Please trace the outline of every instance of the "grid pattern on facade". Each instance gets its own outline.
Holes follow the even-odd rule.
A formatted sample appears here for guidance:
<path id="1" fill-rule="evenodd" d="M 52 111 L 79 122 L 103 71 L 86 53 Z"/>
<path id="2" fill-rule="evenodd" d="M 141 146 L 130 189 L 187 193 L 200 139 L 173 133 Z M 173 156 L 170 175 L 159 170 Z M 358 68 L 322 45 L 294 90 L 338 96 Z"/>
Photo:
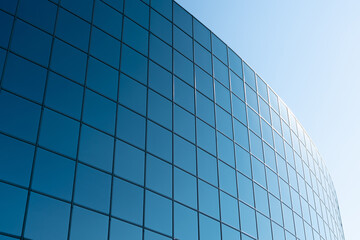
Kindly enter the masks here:
<path id="1" fill-rule="evenodd" d="M 289 109 L 258 75 L 215 35 L 176 3 L 170 0 L 85 0 L 81 1 L 63 0 L 4 0 L 0 4 L 0 239 L 139 239 L 230 240 L 234 239 L 293 240 L 344 239 L 337 199 L 332 181 L 314 144 Z"/>

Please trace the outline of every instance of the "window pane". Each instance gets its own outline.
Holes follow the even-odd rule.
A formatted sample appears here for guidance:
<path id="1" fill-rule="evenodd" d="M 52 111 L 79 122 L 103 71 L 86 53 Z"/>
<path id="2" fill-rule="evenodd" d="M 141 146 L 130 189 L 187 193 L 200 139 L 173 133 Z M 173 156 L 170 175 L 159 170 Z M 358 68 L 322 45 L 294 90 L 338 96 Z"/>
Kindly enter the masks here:
<path id="1" fill-rule="evenodd" d="M 148 117 L 152 120 L 156 122 L 169 129 L 172 129 L 172 102 L 168 100 L 160 95 L 152 91 L 149 91 L 148 102 Z"/>
<path id="2" fill-rule="evenodd" d="M 278 181 L 278 176 L 272 171 L 268 168 L 266 168 L 267 180 L 268 184 L 268 188 L 269 192 L 273 194 L 274 195 L 279 198 L 280 196 Z"/>
<path id="3" fill-rule="evenodd" d="M 91 34 L 90 53 L 94 56 L 98 58 L 108 64 L 117 69 L 119 68 L 120 54 L 120 41 L 103 32 L 95 27 L 93 27 Z"/>
<path id="4" fill-rule="evenodd" d="M 217 219 L 219 219 L 219 196 L 218 189 L 200 180 L 198 181 L 199 193 L 199 210 L 204 213 L 208 215 Z"/>
<path id="5" fill-rule="evenodd" d="M 111 219 L 110 228 L 110 240 L 115 240 L 123 238 L 127 239 L 138 240 L 142 240 L 142 228 L 136 226 L 119 220 L 114 218 Z"/>
<path id="6" fill-rule="evenodd" d="M 220 59 L 223 63 L 227 64 L 227 48 L 225 44 L 219 38 L 213 34 L 211 34 L 212 38 L 212 50 L 214 55 Z"/>
<path id="7" fill-rule="evenodd" d="M 198 168 L 198 177 L 216 186 L 218 185 L 217 166 L 217 162 L 216 158 L 215 158 L 209 154 L 198 148 L 197 152 Z"/>
<path id="8" fill-rule="evenodd" d="M 175 91 L 174 96 L 174 102 L 178 104 L 186 109 L 191 112 L 194 113 L 194 89 L 190 86 L 184 82 L 177 78 L 175 78 L 175 82 L 174 91 Z"/>
<path id="9" fill-rule="evenodd" d="M 46 93 L 45 105 L 46 105 L 54 109 L 77 119 L 80 119 L 83 97 L 83 88 L 79 85 L 60 76 L 54 73 L 50 72 L 48 78 Z M 61 91 L 58 90 L 61 89 Z"/>
<path id="10" fill-rule="evenodd" d="M 70 201 L 72 197 L 74 176 L 75 172 L 75 162 L 56 154 L 40 149 L 38 149 L 37 154 L 32 183 L 32 188 L 41 192 L 60 198 Z"/>
<path id="11" fill-rule="evenodd" d="M 197 208 L 197 189 L 196 178 L 189 174 L 175 167 L 174 172 L 174 199 L 180 202 L 193 208 Z"/>
<path id="12" fill-rule="evenodd" d="M 220 161 L 218 162 L 219 174 L 219 178 L 220 188 L 230 194 L 235 197 L 237 197 L 236 180 L 235 170 L 227 165 Z"/>
<path id="13" fill-rule="evenodd" d="M 0 95 L 0 109 L 2 116 L 0 119 L 0 130 L 4 132 L 8 133 L 32 142 L 36 142 L 37 131 L 39 122 L 40 114 L 40 106 L 34 104 L 28 101 L 11 94 L 1 90 Z"/>
<path id="14" fill-rule="evenodd" d="M 144 184 L 144 165 L 145 153 L 142 151 L 122 141 L 117 141 L 116 144 L 115 155 L 114 172 L 116 175 L 136 183 L 142 185 Z"/>
<path id="15" fill-rule="evenodd" d="M 172 201 L 153 193 L 149 191 L 146 191 L 145 200 L 146 198 L 145 207 L 145 226 L 152 229 L 168 235 L 172 235 Z"/>
<path id="16" fill-rule="evenodd" d="M 114 143 L 114 138 L 107 135 L 90 127 L 83 125 L 81 129 L 80 142 L 78 157 L 79 160 L 83 162 L 101 169 L 106 171 L 111 172 L 112 168 Z"/>
<path id="17" fill-rule="evenodd" d="M 253 70 L 245 63 L 244 64 L 244 74 L 245 82 L 251 87 L 255 90 L 256 90 L 255 74 Z"/>
<path id="18" fill-rule="evenodd" d="M 241 230 L 246 233 L 254 237 L 257 237 L 256 223 L 255 216 L 255 210 L 242 203 L 239 203 L 240 211 L 240 216 Z"/>
<path id="19" fill-rule="evenodd" d="M 29 207 L 27 215 L 26 227 L 25 232 L 25 237 L 32 239 L 45 239 L 56 239 L 60 240 L 62 239 L 66 239 L 68 234 L 68 228 L 70 213 L 70 204 L 40 195 L 39 194 L 31 193 L 30 198 Z"/>
<path id="20" fill-rule="evenodd" d="M 232 141 L 220 133 L 218 131 L 217 136 L 218 155 L 218 158 L 225 162 L 233 167 L 235 167 L 234 150 L 234 145 L 233 141 Z"/>
<path id="21" fill-rule="evenodd" d="M 229 47 L 229 52 L 228 50 L 229 56 L 229 65 L 230 69 L 232 69 L 236 74 L 242 78 L 243 76 L 242 61 L 240 57 L 232 50 Z"/>
<path id="22" fill-rule="evenodd" d="M 179 137 L 175 135 L 174 136 L 174 164 L 179 167 L 195 175 L 196 173 L 196 150 L 194 145 Z"/>
<path id="23" fill-rule="evenodd" d="M 268 97 L 267 86 L 265 82 L 258 76 L 257 77 L 257 83 L 259 95 L 264 98 L 265 101 L 268 102 Z"/>
<path id="24" fill-rule="evenodd" d="M 145 148 L 145 123 L 146 125 L 145 118 L 144 118 L 137 114 L 123 107 L 119 106 L 118 107 L 117 127 L 117 131 L 116 135 L 120 138 L 134 145 L 143 149 Z"/>
<path id="25" fill-rule="evenodd" d="M 256 184 L 254 184 L 254 188 L 255 200 L 256 209 L 265 215 L 269 217 L 269 208 L 267 191 L 263 189 L 263 188 Z"/>
<path id="26" fill-rule="evenodd" d="M 197 212 L 190 209 L 179 204 L 175 203 L 174 208 L 174 237 L 177 239 L 198 240 L 198 223 Z"/>
<path id="27" fill-rule="evenodd" d="M 23 224 L 23 222 L 27 197 L 27 191 L 19 188 L 8 185 L 9 184 L 0 183 L 0 195 L 2 196 L 0 199 L 0 212 L 2 213 L 0 216 L 0 231 L 6 233 L 20 236 Z"/>
<path id="28" fill-rule="evenodd" d="M 113 36 L 119 39 L 121 38 L 122 26 L 122 14 L 120 14 L 115 10 L 106 4 L 100 1 L 95 1 L 94 17 L 93 21 L 95 25 L 108 33 Z"/>
<path id="29" fill-rule="evenodd" d="M 197 142 L 198 146 L 199 146 L 210 153 L 214 155 L 216 155 L 216 150 L 215 133 L 215 129 L 209 126 L 205 123 L 198 119 L 197 120 Z"/>
<path id="30" fill-rule="evenodd" d="M 204 94 L 205 95 L 212 100 L 213 100 L 213 80 L 211 76 L 209 75 L 204 71 L 198 67 L 196 65 L 195 70 L 196 86 L 197 90 Z"/>
<path id="31" fill-rule="evenodd" d="M 86 54 L 63 42 L 55 39 L 52 54 L 51 64 L 50 68 L 56 72 L 77 82 L 83 85 L 85 78 L 86 64 L 87 58 Z"/>
<path id="32" fill-rule="evenodd" d="M 10 15 L 4 12 L 0 12 L 0 20 L 2 23 L 2 30 L 1 28 L 2 35 L 0 38 L 0 46 L 6 48 L 8 47 L 10 37 L 13 24 L 13 20 L 14 18 Z M 16 8 L 17 2 L 15 1 L 12 2 L 15 4 L 15 10 Z M 10 6 L 7 1 L 6 4 Z"/>
<path id="33" fill-rule="evenodd" d="M 62 6 L 74 13 L 87 20 L 88 21 L 90 21 L 92 14 L 92 7 L 93 5 L 91 0 L 84 0 L 81 2 L 75 2 L 71 0 L 62 0 L 61 3 Z"/>
<path id="34" fill-rule="evenodd" d="M 220 232 L 220 223 L 204 215 L 200 214 L 199 222 L 200 232 L 200 240 L 219 240 L 221 239 Z"/>
<path id="35" fill-rule="evenodd" d="M 15 24 L 12 35 L 11 50 L 19 54 L 44 66 L 47 66 L 49 62 L 50 52 L 52 40 L 51 36 L 34 27 L 19 20 L 15 22 Z"/>
<path id="36" fill-rule="evenodd" d="M 114 177 L 113 184 L 112 207 L 112 215 L 120 218 L 125 220 L 133 222 L 137 224 L 142 224 L 143 216 L 143 196 L 144 192 L 143 188 L 137 186 L 119 179 L 115 178 Z"/>
<path id="37" fill-rule="evenodd" d="M 174 131 L 183 137 L 192 142 L 195 143 L 195 116 L 194 116 L 176 105 L 174 105 Z"/>
<path id="38" fill-rule="evenodd" d="M 226 66 L 216 58 L 215 57 L 213 58 L 214 64 L 214 77 L 226 87 L 229 88 L 229 71 L 227 67 L 228 66 Z"/>
<path id="39" fill-rule="evenodd" d="M 111 176 L 87 166 L 79 164 L 77 168 L 76 180 L 75 189 L 75 196 L 74 201 L 87 207 L 103 212 L 108 213 L 110 205 L 110 196 Z"/>
<path id="40" fill-rule="evenodd" d="M 235 136 L 234 138 L 236 143 L 237 143 L 244 148 L 248 150 L 249 150 L 249 142 L 248 131 L 247 127 L 242 124 L 236 120 L 234 120 L 234 132 Z"/>
<path id="41" fill-rule="evenodd" d="M 216 123 L 217 129 L 226 135 L 230 138 L 233 138 L 232 127 L 231 115 L 225 111 L 221 108 L 217 106 L 216 107 Z"/>
<path id="42" fill-rule="evenodd" d="M 172 16 L 172 3 L 174 3 L 170 0 L 158 0 L 156 1 L 151 1 L 151 6 L 155 9 L 160 13 L 170 20 L 171 20 Z"/>
<path id="43" fill-rule="evenodd" d="M 153 35 L 150 35 L 150 58 L 165 68 L 170 71 L 172 70 L 172 51 L 171 47 L 161 40 Z"/>
<path id="44" fill-rule="evenodd" d="M 41 127 L 42 131 L 40 131 L 39 144 L 50 149 L 74 158 L 76 157 L 77 148 L 78 144 L 79 126 L 79 122 L 76 121 L 47 109 L 45 109 L 43 113 Z M 58 127 L 61 126 L 61 128 Z"/>
<path id="45" fill-rule="evenodd" d="M 90 32 L 90 24 L 69 12 L 64 10 L 60 8 L 58 15 L 55 34 L 60 38 L 68 43 L 72 44 L 74 46 L 79 48 L 84 51 L 88 51 Z"/>
<path id="46" fill-rule="evenodd" d="M 174 4 L 173 9 L 173 15 L 174 13 L 173 19 L 174 23 L 178 26 L 189 35 L 192 35 L 192 16 L 187 12 L 180 6 L 178 4 Z"/>
<path id="47" fill-rule="evenodd" d="M 263 139 L 272 146 L 274 146 L 273 141 L 272 129 L 270 125 L 266 123 L 263 119 L 261 119 L 261 123 L 262 135 Z"/>
<path id="48" fill-rule="evenodd" d="M 174 73 L 180 78 L 192 86 L 194 85 L 193 72 L 193 63 L 189 60 L 176 51 L 174 51 L 173 59 L 174 63 Z"/>
<path id="49" fill-rule="evenodd" d="M 230 239 L 239 240 L 240 238 L 240 232 L 237 231 L 232 228 L 229 227 L 223 224 L 222 225 L 222 235 L 223 239 Z"/>
<path id="50" fill-rule="evenodd" d="M 144 84 L 147 84 L 147 62 L 148 62 L 147 58 L 136 52 L 128 47 L 124 45 L 122 46 L 121 59 L 121 71 L 138 81 Z"/>
<path id="51" fill-rule="evenodd" d="M 257 216 L 258 234 L 258 239 L 261 240 L 271 240 L 272 238 L 271 228 L 270 221 L 269 219 L 258 213 L 255 215 Z"/>
<path id="52" fill-rule="evenodd" d="M 269 195 L 269 201 L 270 207 L 271 219 L 282 225 L 283 219 L 281 209 L 281 205 L 279 200 L 271 195 Z"/>
<path id="53" fill-rule="evenodd" d="M 251 164 L 250 155 L 247 151 L 240 147 L 236 145 L 235 144 L 236 158 L 236 166 L 239 171 L 244 174 L 250 178 L 252 177 L 251 170 Z"/>
<path id="54" fill-rule="evenodd" d="M 172 166 L 169 164 L 159 159 L 152 156 L 152 155 L 148 154 L 147 156 L 146 163 L 146 187 L 166 196 L 171 197 L 172 195 Z"/>
<path id="55" fill-rule="evenodd" d="M 215 99 L 217 104 L 218 104 L 227 111 L 230 112 L 231 112 L 230 101 L 230 93 L 228 89 L 227 89 L 222 85 L 219 82 L 215 81 Z"/>
<path id="56" fill-rule="evenodd" d="M 266 188 L 266 184 L 265 171 L 264 164 L 255 158 L 253 157 L 251 158 L 252 162 L 253 178 L 253 180 L 260 184 L 264 187 Z"/>
<path id="57" fill-rule="evenodd" d="M 90 57 L 88 64 L 87 81 L 86 86 L 114 100 L 117 100 L 118 82 L 118 71 L 117 71 L 103 63 L 99 61 L 94 58 Z"/>
<path id="58" fill-rule="evenodd" d="M 85 95 L 83 115 L 83 121 L 97 128 L 110 134 L 114 134 L 115 127 L 115 123 L 116 105 L 115 103 L 89 90 L 86 90 Z"/>
<path id="59" fill-rule="evenodd" d="M 244 202 L 252 206 L 254 206 L 253 187 L 253 183 L 250 179 L 239 173 L 238 174 L 237 176 L 238 184 L 239 199 Z"/>
<path id="60" fill-rule="evenodd" d="M 197 42 L 198 40 L 198 42 L 209 50 L 211 51 L 211 47 L 210 32 L 203 24 L 198 21 L 199 20 L 194 19 L 193 21 L 194 29 L 194 37 Z"/>
<path id="61" fill-rule="evenodd" d="M 231 89 L 240 99 L 244 101 L 245 99 L 244 87 L 244 83 L 242 79 L 241 79 L 235 74 L 231 71 L 230 73 L 231 81 Z"/>
<path id="62" fill-rule="evenodd" d="M 249 128 L 253 131 L 259 136 L 261 135 L 260 130 L 260 118 L 258 114 L 248 107 L 247 108 L 249 123 Z"/>
<path id="63" fill-rule="evenodd" d="M 153 33 L 164 41 L 168 43 L 168 44 L 172 44 L 172 24 L 165 18 L 159 14 L 155 11 L 151 9 L 150 18 L 150 29 L 152 33 Z M 162 2 L 160 1 L 154 1 L 154 4 L 151 5 L 156 5 L 157 2 Z"/>
<path id="64" fill-rule="evenodd" d="M 149 121 L 148 120 L 147 135 L 147 150 L 157 156 L 169 162 L 173 161 L 172 160 L 172 133 L 156 124 Z"/>
<path id="65" fill-rule="evenodd" d="M 46 76 L 46 69 L 17 56 L 13 54 L 9 54 L 7 60 L 6 67 L 4 73 L 4 78 L 2 83 L 2 87 L 15 93 L 35 101 L 39 103 L 42 103 L 45 86 Z"/>
<path id="66" fill-rule="evenodd" d="M 266 144 L 264 144 L 264 149 L 265 163 L 269 166 L 275 171 L 276 171 L 276 166 L 275 153 L 273 149 Z"/>
<path id="67" fill-rule="evenodd" d="M 174 40 L 173 45 L 176 50 L 177 48 L 177 50 L 188 58 L 192 60 L 193 58 L 193 42 L 191 37 L 190 37 L 185 33 L 181 30 L 175 26 L 174 25 L 174 30 L 173 34 L 174 36 Z"/>
<path id="68" fill-rule="evenodd" d="M 263 156 L 262 143 L 261 139 L 254 134 L 254 133 L 250 131 L 250 146 L 251 152 L 253 155 L 261 160 L 263 160 Z"/>
<path id="69" fill-rule="evenodd" d="M 146 87 L 123 74 L 121 74 L 120 81 L 119 99 L 119 103 L 120 103 L 143 115 L 147 114 L 146 113 L 146 105 L 147 91 Z"/>
<path id="70" fill-rule="evenodd" d="M 209 124 L 213 126 L 214 126 L 215 123 L 214 118 L 214 103 L 210 100 L 201 94 L 202 93 L 197 92 L 196 99 L 197 100 L 196 107 L 196 113 L 198 117 L 205 121 Z"/>
<path id="71" fill-rule="evenodd" d="M 194 50 L 195 58 L 195 63 L 210 74 L 212 74 L 212 66 L 211 57 L 211 53 L 207 51 L 207 50 L 197 43 L 195 41 L 195 52 Z M 215 73 L 218 74 L 218 72 Z"/>
<path id="72" fill-rule="evenodd" d="M 129 17 L 135 21 L 139 24 L 146 28 L 148 28 L 149 24 L 149 8 L 146 4 L 139 0 L 126 0 L 125 7 L 125 14 Z"/>
<path id="73" fill-rule="evenodd" d="M 150 88 L 151 88 L 164 96 L 170 99 L 172 99 L 172 94 L 173 96 L 172 89 L 172 84 L 173 86 L 172 79 L 172 74 L 164 69 L 151 61 L 149 63 L 149 84 Z"/>
<path id="74" fill-rule="evenodd" d="M 236 118 L 244 124 L 247 125 L 246 111 L 246 107 L 245 103 L 238 98 L 234 95 L 232 95 L 232 99 L 233 115 Z"/>
<path id="75" fill-rule="evenodd" d="M 239 227 L 239 218 L 238 205 L 238 201 L 234 198 L 220 191 L 221 214 L 221 220 L 225 223 L 226 223 L 238 229 Z"/>
<path id="76" fill-rule="evenodd" d="M 27 187 L 28 187 L 30 179 L 31 170 L 33 162 L 34 154 L 34 147 L 31 145 L 7 136 L 0 134 L 0 150 L 1 154 L 0 163 L 0 179 L 7 181 Z"/>
<path id="77" fill-rule="evenodd" d="M 73 210 L 72 215 L 71 228 L 70 239 L 75 240 L 87 239 L 92 240 L 106 240 L 108 236 L 108 225 L 109 217 L 86 209 L 75 206 Z"/>
<path id="78" fill-rule="evenodd" d="M 250 88 L 251 87 L 246 86 L 246 96 L 247 104 L 253 108 L 257 113 L 258 111 L 258 104 L 257 95 L 255 91 Z"/>

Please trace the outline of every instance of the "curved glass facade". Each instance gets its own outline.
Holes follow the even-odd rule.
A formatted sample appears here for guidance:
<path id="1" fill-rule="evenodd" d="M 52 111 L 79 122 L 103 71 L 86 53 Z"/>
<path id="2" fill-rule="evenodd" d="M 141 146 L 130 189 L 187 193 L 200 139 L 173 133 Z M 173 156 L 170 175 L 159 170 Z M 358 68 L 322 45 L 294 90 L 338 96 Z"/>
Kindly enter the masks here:
<path id="1" fill-rule="evenodd" d="M 235 53 L 208 29 L 176 3 L 170 0 L 31 0 L 1 0 L 0 6 L 0 239 L 95 239 L 164 240 L 168 239 L 189 240 L 272 240 L 339 240 L 344 238 L 335 189 L 322 159 L 308 135 L 289 109 L 265 82 Z"/>

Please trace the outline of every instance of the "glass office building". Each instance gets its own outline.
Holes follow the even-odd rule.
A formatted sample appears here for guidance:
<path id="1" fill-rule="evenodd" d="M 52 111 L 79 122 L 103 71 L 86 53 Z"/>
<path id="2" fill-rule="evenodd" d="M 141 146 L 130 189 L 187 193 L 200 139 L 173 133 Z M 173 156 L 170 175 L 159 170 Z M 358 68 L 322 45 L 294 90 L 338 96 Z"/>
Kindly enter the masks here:
<path id="1" fill-rule="evenodd" d="M 0 0 L 0 239 L 69 240 L 142 240 L 241 240 L 339 240 L 344 238 L 340 214 L 335 189 L 322 159 L 308 135 L 289 109 L 265 82 L 235 53 L 213 33 L 174 1 L 167 0 Z"/>

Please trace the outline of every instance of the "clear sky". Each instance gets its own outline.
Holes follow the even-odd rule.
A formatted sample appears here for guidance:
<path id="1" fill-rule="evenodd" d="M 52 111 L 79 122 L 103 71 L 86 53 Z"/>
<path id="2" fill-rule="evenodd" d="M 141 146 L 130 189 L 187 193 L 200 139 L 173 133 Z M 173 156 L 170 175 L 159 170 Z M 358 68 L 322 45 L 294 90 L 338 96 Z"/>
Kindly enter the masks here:
<path id="1" fill-rule="evenodd" d="M 337 191 L 346 239 L 351 240 L 359 240 L 360 192 L 360 159 L 359 155 L 360 141 L 360 6 L 360 0 L 303 0 L 299 1 L 275 0 L 176 0 L 180 4 L 208 27 L 245 60 L 278 94 L 291 109 L 305 128 L 318 148 L 328 167 Z"/>

